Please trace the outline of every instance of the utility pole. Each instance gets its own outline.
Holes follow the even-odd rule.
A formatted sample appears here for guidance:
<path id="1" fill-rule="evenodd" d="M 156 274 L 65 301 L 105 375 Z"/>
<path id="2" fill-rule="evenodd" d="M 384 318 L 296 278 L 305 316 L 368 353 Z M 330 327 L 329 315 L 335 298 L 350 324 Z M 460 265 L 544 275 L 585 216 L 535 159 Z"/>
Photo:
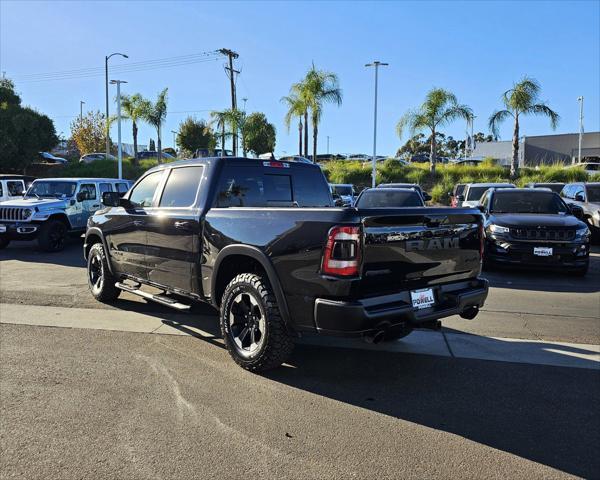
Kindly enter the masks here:
<path id="1" fill-rule="evenodd" d="M 372 168 L 372 187 L 375 188 L 376 186 L 376 148 L 377 126 L 377 109 L 378 87 L 378 70 L 379 66 L 388 66 L 388 63 L 383 63 L 379 61 L 374 61 L 373 63 L 367 64 L 364 66 L 367 67 L 375 66 L 375 83 L 374 106 L 374 126 L 373 145 Z"/>
<path id="2" fill-rule="evenodd" d="M 579 123 L 579 129 L 578 152 L 578 162 L 581 163 L 582 159 L 581 155 L 582 149 L 582 140 L 584 128 L 583 125 L 583 104 L 584 98 L 585 97 L 582 96 L 578 97 L 578 99 L 580 108 Z"/>
<path id="3" fill-rule="evenodd" d="M 87 102 L 80 100 L 80 116 L 79 118 L 81 122 L 82 119 L 82 109 L 83 105 Z"/>
<path id="4" fill-rule="evenodd" d="M 228 66 L 224 67 L 228 74 L 230 81 L 231 95 L 231 99 L 232 111 L 235 113 L 237 109 L 237 104 L 235 82 L 235 73 L 239 74 L 241 72 L 234 69 L 233 64 L 233 60 L 238 58 L 239 54 L 229 49 L 222 48 L 218 51 L 222 54 L 228 57 Z M 237 130 L 232 133 L 232 143 L 233 155 L 237 157 Z"/>
<path id="5" fill-rule="evenodd" d="M 122 80 L 111 80 L 110 83 L 117 85 L 117 104 L 118 140 L 118 178 L 122 180 L 122 152 L 121 129 L 121 102 L 120 87 L 121 83 L 129 83 Z"/>

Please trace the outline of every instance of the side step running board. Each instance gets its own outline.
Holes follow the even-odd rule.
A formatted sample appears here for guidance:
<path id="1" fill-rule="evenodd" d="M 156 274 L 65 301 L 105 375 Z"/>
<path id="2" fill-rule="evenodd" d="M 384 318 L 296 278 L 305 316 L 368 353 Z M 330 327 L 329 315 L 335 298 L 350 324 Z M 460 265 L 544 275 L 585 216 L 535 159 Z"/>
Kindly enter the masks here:
<path id="1" fill-rule="evenodd" d="M 155 294 L 151 294 L 140 289 L 136 287 L 125 284 L 120 282 L 116 282 L 115 285 L 118 288 L 122 290 L 152 301 L 171 308 L 181 311 L 186 311 L 190 309 L 191 305 L 181 303 L 174 299 L 170 297 L 165 295 Z"/>

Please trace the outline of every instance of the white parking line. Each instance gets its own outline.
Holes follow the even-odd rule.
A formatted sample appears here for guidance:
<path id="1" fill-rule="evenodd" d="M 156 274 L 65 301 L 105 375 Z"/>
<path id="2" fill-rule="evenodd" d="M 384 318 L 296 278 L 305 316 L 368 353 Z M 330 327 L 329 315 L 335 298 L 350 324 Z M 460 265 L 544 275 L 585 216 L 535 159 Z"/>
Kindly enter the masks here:
<path id="1" fill-rule="evenodd" d="M 429 331 L 415 331 L 403 339 L 376 345 L 369 344 L 359 339 L 351 339 L 313 336 L 302 338 L 301 343 L 326 347 L 335 347 L 450 357 L 542 365 L 592 369 L 600 370 L 600 345 L 580 344 L 509 338 L 486 337 L 477 335 L 435 332 Z M 192 335 L 214 338 L 212 334 L 196 326 L 189 326 L 190 320 L 196 325 L 206 325 L 206 328 L 214 328 L 216 323 L 214 316 L 207 316 L 183 314 L 148 314 L 128 311 L 107 309 L 89 309 L 24 305 L 16 304 L 0 304 L 0 323 L 69 328 L 78 328 L 175 335 Z"/>

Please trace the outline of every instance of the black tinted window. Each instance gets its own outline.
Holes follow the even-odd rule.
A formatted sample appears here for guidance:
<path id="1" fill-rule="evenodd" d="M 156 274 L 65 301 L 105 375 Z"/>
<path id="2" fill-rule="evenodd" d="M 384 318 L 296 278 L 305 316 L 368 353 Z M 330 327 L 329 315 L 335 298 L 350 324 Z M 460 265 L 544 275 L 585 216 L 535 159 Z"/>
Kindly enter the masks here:
<path id="1" fill-rule="evenodd" d="M 599 203 L 600 201 L 600 185 L 588 185 L 587 188 L 587 197 L 588 202 L 595 203 Z"/>
<path id="2" fill-rule="evenodd" d="M 203 169 L 203 166 L 192 166 L 172 169 L 167 180 L 159 205 L 162 207 L 188 207 L 194 205 Z"/>
<path id="3" fill-rule="evenodd" d="M 144 207 L 152 206 L 152 201 L 157 187 L 164 172 L 160 171 L 158 172 L 153 172 L 142 179 L 134 188 L 130 196 L 130 200 L 134 205 Z"/>
<path id="4" fill-rule="evenodd" d="M 127 192 L 129 188 L 128 184 L 124 183 L 116 183 L 116 188 L 117 192 L 121 193 L 125 193 Z"/>
<path id="5" fill-rule="evenodd" d="M 423 206 L 422 198 L 416 191 L 394 191 L 386 189 L 372 189 L 363 193 L 358 200 L 356 206 L 359 208 L 388 208 L 401 207 L 419 207 Z"/>
<path id="6" fill-rule="evenodd" d="M 545 214 L 567 213 L 567 207 L 557 194 L 550 192 L 539 192 L 513 192 L 509 193 L 495 194 L 492 201 L 491 211 L 494 213 L 522 213 Z"/>
<path id="7" fill-rule="evenodd" d="M 12 196 L 17 196 L 22 195 L 24 189 L 23 188 L 23 184 L 19 181 L 7 181 L 7 190 L 9 195 Z"/>
<path id="8" fill-rule="evenodd" d="M 110 183 L 100 183 L 99 186 L 99 190 L 101 195 L 105 192 L 109 192 L 113 191 L 112 186 Z"/>
<path id="9" fill-rule="evenodd" d="M 95 184 L 82 184 L 80 188 L 80 193 L 84 193 L 86 197 L 85 196 L 85 200 L 94 200 L 97 198 L 96 195 L 96 188 Z"/>
<path id="10" fill-rule="evenodd" d="M 293 168 L 265 168 L 259 167 L 229 165 L 225 167 L 219 183 L 219 188 L 216 201 L 218 207 L 250 207 L 273 206 L 298 206 L 302 207 L 331 206 L 329 188 L 321 172 L 315 169 Z"/>

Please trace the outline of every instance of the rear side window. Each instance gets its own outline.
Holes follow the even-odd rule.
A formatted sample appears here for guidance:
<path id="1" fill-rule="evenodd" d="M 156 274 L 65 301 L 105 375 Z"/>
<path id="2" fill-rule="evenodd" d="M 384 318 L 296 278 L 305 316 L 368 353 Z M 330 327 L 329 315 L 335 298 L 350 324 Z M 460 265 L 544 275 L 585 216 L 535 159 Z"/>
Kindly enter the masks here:
<path id="1" fill-rule="evenodd" d="M 17 196 L 22 195 L 23 191 L 24 191 L 23 184 L 21 181 L 7 181 L 7 190 L 9 195 L 12 196 Z"/>
<path id="2" fill-rule="evenodd" d="M 129 189 L 129 188 L 128 184 L 124 183 L 116 183 L 115 185 L 118 193 L 126 193 Z"/>
<path id="3" fill-rule="evenodd" d="M 320 171 L 310 168 L 266 168 L 250 166 L 226 165 L 220 178 L 216 201 L 216 207 L 260 207 L 279 206 L 320 207 L 331 206 L 331 199 L 328 185 Z"/>
<path id="4" fill-rule="evenodd" d="M 80 193 L 85 193 L 86 195 L 86 200 L 94 200 L 97 198 L 96 193 L 96 185 L 94 184 L 82 184 L 80 188 Z"/>
<path id="5" fill-rule="evenodd" d="M 199 185 L 203 170 L 203 166 L 191 166 L 187 167 L 173 168 L 170 173 L 163 191 L 159 206 L 164 207 L 189 207 L 194 205 Z"/>
<path id="6" fill-rule="evenodd" d="M 100 183 L 99 186 L 99 191 L 101 195 L 105 192 L 109 192 L 113 191 L 112 186 L 110 183 Z"/>
<path id="7" fill-rule="evenodd" d="M 141 207 L 148 207 L 152 206 L 152 201 L 157 187 L 163 175 L 163 171 L 158 171 L 149 174 L 138 183 L 133 190 L 129 198 L 134 205 Z"/>

